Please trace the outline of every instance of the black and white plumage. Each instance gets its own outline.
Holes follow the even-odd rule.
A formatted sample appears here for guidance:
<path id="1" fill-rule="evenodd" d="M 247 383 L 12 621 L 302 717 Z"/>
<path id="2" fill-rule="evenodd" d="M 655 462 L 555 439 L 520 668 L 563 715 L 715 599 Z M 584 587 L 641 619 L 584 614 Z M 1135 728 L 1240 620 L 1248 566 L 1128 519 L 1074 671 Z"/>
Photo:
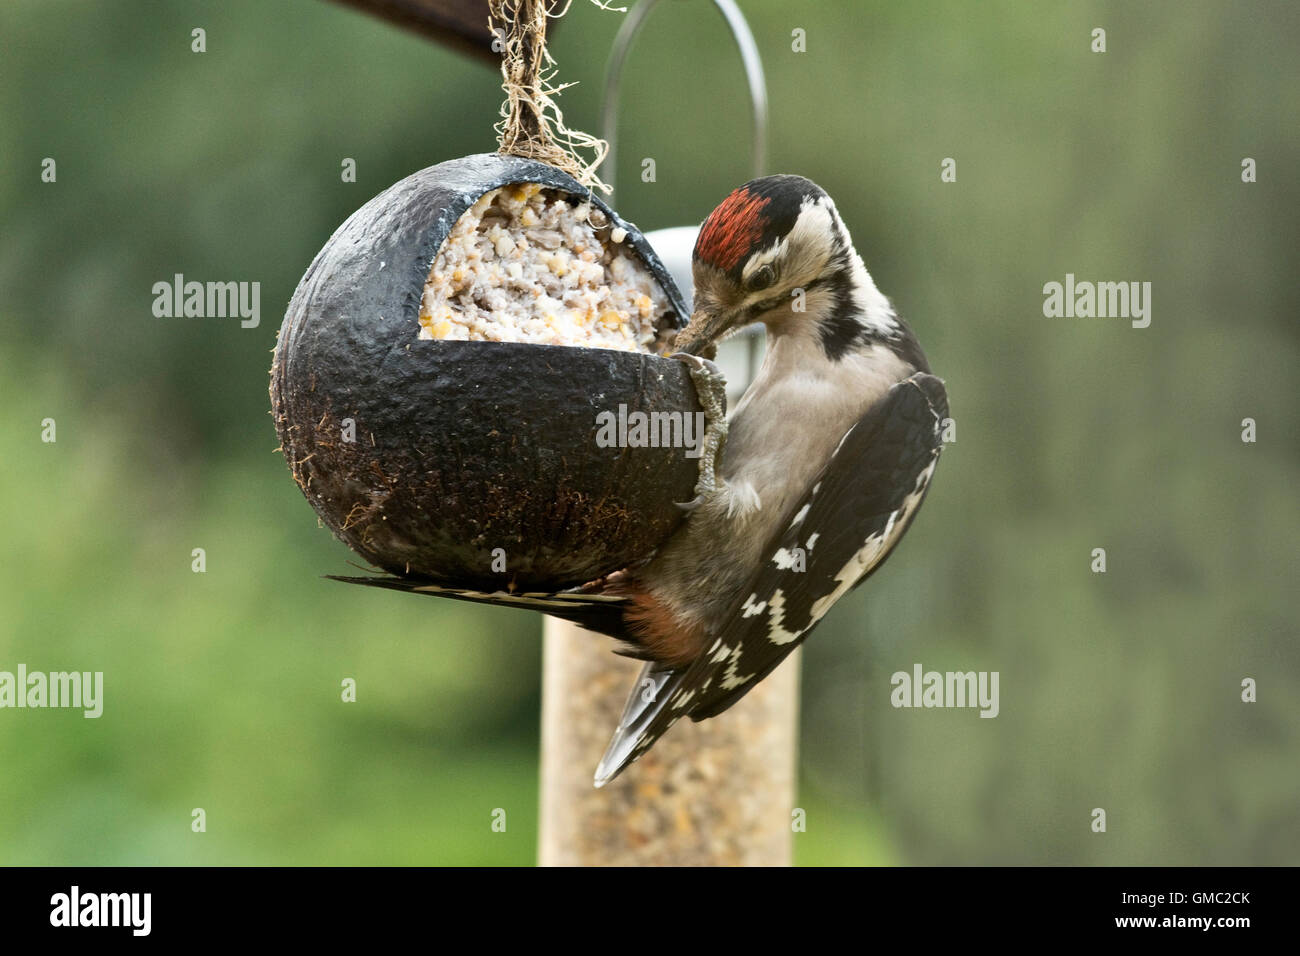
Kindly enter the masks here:
<path id="1" fill-rule="evenodd" d="M 788 524 L 764 549 L 767 559 L 752 576 L 744 595 L 703 655 L 687 666 L 667 671 L 655 662 L 645 665 L 638 687 L 648 678 L 656 680 L 653 701 L 633 693 L 596 776 L 599 782 L 610 779 L 685 715 L 698 722 L 725 711 L 781 663 L 805 638 L 839 599 L 880 567 L 910 525 L 928 489 L 940 453 L 940 424 L 948 409 L 942 383 L 932 375 L 918 373 L 891 388 L 886 400 L 871 407 L 845 438 Z M 794 570 L 801 557 L 805 570 Z"/>
<path id="2" fill-rule="evenodd" d="M 872 282 L 829 196 L 811 181 L 797 176 L 773 176 L 749 182 L 729 195 L 702 225 L 694 253 L 695 302 L 692 318 L 677 340 L 710 420 L 696 495 L 687 519 L 645 566 L 620 570 L 599 582 L 558 594 L 483 593 L 386 578 L 349 578 L 358 583 L 538 610 L 621 640 L 623 653 L 647 660 L 596 775 L 597 786 L 611 780 L 681 718 L 707 719 L 729 708 L 794 650 L 841 597 L 878 569 L 916 516 L 937 464 L 948 403 L 942 382 L 932 374 L 916 338 Z M 768 328 L 768 346 L 762 368 L 728 421 L 720 374 L 698 356 L 734 330 L 758 320 Z"/>

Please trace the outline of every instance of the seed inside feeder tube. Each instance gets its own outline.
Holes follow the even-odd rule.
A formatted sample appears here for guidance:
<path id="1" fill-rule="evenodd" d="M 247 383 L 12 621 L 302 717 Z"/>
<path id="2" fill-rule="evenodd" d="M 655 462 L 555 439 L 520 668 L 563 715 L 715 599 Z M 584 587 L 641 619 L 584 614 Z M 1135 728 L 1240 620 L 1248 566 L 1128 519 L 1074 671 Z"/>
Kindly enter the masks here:
<path id="1" fill-rule="evenodd" d="M 419 316 L 419 338 L 525 343 L 660 352 L 672 330 L 672 305 L 630 245 L 623 244 L 628 232 L 622 227 L 611 228 L 601 209 L 535 183 L 519 183 L 488 191 L 459 218 L 436 256 L 424 289 Z"/>

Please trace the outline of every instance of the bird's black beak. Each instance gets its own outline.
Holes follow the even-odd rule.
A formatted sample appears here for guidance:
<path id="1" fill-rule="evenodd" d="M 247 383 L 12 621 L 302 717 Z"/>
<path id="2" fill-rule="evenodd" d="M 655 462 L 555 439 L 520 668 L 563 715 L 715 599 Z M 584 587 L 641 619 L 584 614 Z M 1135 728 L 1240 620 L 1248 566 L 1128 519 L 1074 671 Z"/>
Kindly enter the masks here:
<path id="1" fill-rule="evenodd" d="M 716 351 L 717 340 L 730 328 L 732 317 L 725 312 L 699 309 L 693 313 L 687 326 L 678 332 L 674 346 L 675 350 L 705 357 L 711 357 Z"/>

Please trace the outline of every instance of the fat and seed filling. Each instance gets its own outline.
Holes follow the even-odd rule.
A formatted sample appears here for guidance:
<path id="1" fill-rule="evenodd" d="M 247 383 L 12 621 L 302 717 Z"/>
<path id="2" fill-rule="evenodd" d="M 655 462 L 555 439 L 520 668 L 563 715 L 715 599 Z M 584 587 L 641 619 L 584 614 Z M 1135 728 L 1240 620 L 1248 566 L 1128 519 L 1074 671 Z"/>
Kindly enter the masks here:
<path id="1" fill-rule="evenodd" d="M 661 335 L 673 326 L 664 318 L 672 312 L 668 299 L 627 242 L 626 230 L 611 226 L 603 212 L 593 204 L 532 182 L 501 187 L 484 194 L 460 217 L 437 254 L 424 289 L 419 316 L 420 339 L 513 342 L 659 352 Z"/>

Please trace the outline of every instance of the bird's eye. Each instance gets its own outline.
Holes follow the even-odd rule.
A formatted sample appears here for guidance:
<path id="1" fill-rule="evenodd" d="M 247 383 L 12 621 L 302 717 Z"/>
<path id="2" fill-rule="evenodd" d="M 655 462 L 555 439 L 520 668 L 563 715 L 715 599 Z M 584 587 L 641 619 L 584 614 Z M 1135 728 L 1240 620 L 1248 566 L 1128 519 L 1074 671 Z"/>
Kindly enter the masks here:
<path id="1" fill-rule="evenodd" d="M 769 264 L 759 268 L 746 280 L 745 284 L 747 291 L 759 291 L 770 287 L 776 281 L 776 272 L 773 266 Z"/>

